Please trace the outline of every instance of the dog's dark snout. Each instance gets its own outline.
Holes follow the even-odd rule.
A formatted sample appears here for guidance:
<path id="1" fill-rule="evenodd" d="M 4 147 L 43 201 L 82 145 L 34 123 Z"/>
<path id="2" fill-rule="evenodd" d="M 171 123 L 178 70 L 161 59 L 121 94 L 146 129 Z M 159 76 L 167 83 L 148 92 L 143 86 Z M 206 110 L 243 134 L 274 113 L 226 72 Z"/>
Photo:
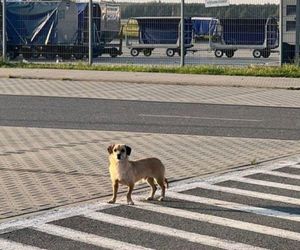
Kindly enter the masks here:
<path id="1" fill-rule="evenodd" d="M 117 159 L 120 160 L 121 158 L 121 154 L 117 154 Z"/>

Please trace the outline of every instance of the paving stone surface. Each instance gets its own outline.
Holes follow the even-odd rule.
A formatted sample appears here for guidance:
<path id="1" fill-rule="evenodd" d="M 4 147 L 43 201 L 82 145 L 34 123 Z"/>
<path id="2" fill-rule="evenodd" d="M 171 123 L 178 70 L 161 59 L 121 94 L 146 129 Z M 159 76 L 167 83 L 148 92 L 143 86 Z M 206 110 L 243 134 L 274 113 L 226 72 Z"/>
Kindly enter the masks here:
<path id="1" fill-rule="evenodd" d="M 295 89 L 300 89 L 300 83 L 299 78 L 271 77 L 236 76 L 216 75 L 179 74 L 169 73 L 160 73 L 130 72 L 105 71 L 89 70 L 74 70 L 52 69 L 41 69 L 11 68 L 0 68 L 0 78 L 10 78 L 33 79 L 63 80 L 88 81 L 117 82 L 121 80 L 125 83 L 137 83 L 160 84 L 183 85 L 208 86 L 239 87 L 271 88 L 288 89 L 292 88 Z M 102 62 L 106 58 L 101 58 Z"/>
<path id="2" fill-rule="evenodd" d="M 21 95 L 44 96 L 69 97 L 111 99 L 171 102 L 203 103 L 241 105 L 269 106 L 288 107 L 300 107 L 300 91 L 295 90 L 277 89 L 243 88 L 210 86 L 183 86 L 148 84 L 142 84 L 119 82 L 106 82 L 55 80 L 21 79 L 0 79 L 0 93 L 8 95 Z"/>
<path id="3" fill-rule="evenodd" d="M 132 160 L 153 156 L 160 157 L 166 166 L 168 179 L 172 181 L 211 173 L 255 162 L 259 162 L 289 155 L 300 153 L 300 141 L 290 141 L 215 137 L 161 134 L 97 131 L 90 131 L 59 129 L 0 127 L 0 219 L 87 200 L 111 195 L 111 187 L 108 170 L 108 164 L 107 145 L 120 142 L 126 143 L 132 147 Z M 119 191 L 125 191 L 124 187 Z"/>
<path id="4" fill-rule="evenodd" d="M 133 148 L 132 159 L 138 159 L 143 157 L 154 156 L 161 158 L 166 166 L 168 178 L 172 181 L 206 174 L 224 170 L 243 165 L 296 154 L 300 152 L 300 141 L 252 139 L 180 135 L 98 131 L 36 128 L 9 127 L 0 127 L 0 219 L 6 218 L 50 208 L 106 196 L 111 194 L 111 187 L 108 170 L 108 160 L 106 148 L 112 143 L 121 142 L 129 144 Z M 60 97 L 93 98 L 173 102 L 208 103 L 291 107 L 300 107 L 300 92 L 280 89 L 235 88 L 231 87 L 205 86 L 179 86 L 151 84 L 138 84 L 122 82 L 79 81 L 24 79 L 8 79 L 2 78 L 0 82 L 0 94 L 5 95 L 50 96 Z"/>

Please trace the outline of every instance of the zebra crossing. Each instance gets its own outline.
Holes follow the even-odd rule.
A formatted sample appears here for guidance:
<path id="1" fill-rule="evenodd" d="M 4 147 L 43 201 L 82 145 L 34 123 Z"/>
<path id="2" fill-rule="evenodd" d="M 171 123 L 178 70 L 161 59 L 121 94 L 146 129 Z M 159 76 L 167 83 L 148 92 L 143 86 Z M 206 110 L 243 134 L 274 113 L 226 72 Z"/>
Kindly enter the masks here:
<path id="1" fill-rule="evenodd" d="M 237 249 L 299 249 L 300 243 L 300 165 L 299 160 L 274 162 L 271 164 L 239 169 L 227 173 L 175 183 L 167 190 L 167 200 L 163 202 L 151 202 L 145 201 L 146 194 L 140 192 L 133 195 L 135 206 L 127 206 L 122 198 L 118 203 L 113 205 L 102 202 L 83 204 L 73 207 L 60 208 L 27 218 L 4 222 L 0 224 L 0 249 L 6 250 L 15 249 L 105 249 Z"/>

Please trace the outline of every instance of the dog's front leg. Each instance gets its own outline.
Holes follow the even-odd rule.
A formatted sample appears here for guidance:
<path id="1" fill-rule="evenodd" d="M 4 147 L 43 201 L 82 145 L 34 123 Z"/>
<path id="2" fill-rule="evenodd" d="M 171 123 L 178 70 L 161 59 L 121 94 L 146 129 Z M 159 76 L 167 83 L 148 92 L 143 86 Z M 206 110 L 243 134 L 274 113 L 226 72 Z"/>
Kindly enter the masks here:
<path id="1" fill-rule="evenodd" d="M 107 203 L 115 203 L 117 198 L 118 186 L 119 182 L 118 184 L 118 180 L 115 180 L 113 183 L 112 188 L 113 186 L 113 194 L 112 199 Z"/>
<path id="2" fill-rule="evenodd" d="M 130 205 L 134 205 L 134 201 L 133 203 L 131 196 L 134 186 L 134 184 L 130 184 L 128 185 L 127 200 L 127 204 Z"/>

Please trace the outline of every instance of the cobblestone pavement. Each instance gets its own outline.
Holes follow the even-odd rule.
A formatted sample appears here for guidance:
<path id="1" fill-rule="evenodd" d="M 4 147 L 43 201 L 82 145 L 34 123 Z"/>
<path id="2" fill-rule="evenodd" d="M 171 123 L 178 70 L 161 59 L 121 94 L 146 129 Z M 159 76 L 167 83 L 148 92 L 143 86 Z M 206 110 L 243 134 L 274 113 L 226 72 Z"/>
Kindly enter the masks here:
<path id="1" fill-rule="evenodd" d="M 0 127 L 0 208 L 0 219 L 91 199 L 111 195 L 111 186 L 108 173 L 107 146 L 114 142 L 125 142 L 133 148 L 132 159 L 150 156 L 156 156 L 162 159 L 167 169 L 167 176 L 171 181 L 222 171 L 234 167 L 300 153 L 300 141 L 289 141 L 254 139 L 229 138 L 198 136 L 175 135 L 117 132 L 30 128 L 6 127 Z"/>
<path id="2" fill-rule="evenodd" d="M 106 149 L 109 144 L 117 142 L 125 142 L 133 148 L 132 158 L 136 159 L 148 156 L 156 156 L 161 158 L 166 166 L 169 180 L 177 180 L 216 172 L 243 165 L 300 153 L 300 141 L 291 141 L 232 138 L 162 134 L 75 130 L 10 127 L 0 127 L 0 219 L 73 203 L 110 195 L 111 189 L 107 166 L 107 153 Z M 64 81 L 28 79 L 0 79 L 0 94 L 7 95 L 51 96 L 64 97 L 117 99 L 155 101 L 229 104 L 293 107 L 300 107 L 300 92 L 280 89 L 266 89 L 200 86 L 178 86 L 150 84 L 139 84 L 84 81 Z"/>
<path id="3" fill-rule="evenodd" d="M 13 78 L 34 79 L 63 80 L 88 81 L 117 82 L 121 80 L 125 83 L 146 83 L 161 84 L 184 85 L 211 86 L 244 87 L 267 88 L 272 88 L 287 89 L 289 88 L 300 89 L 300 83 L 299 78 L 267 77 L 236 76 L 214 75 L 181 74 L 165 73 L 155 73 L 133 72 L 102 71 L 90 70 L 73 70 L 51 69 L 36 69 L 14 68 L 0 68 L 0 78 Z"/>
<path id="4" fill-rule="evenodd" d="M 91 98 L 152 101 L 171 102 L 207 103 L 218 104 L 246 105 L 267 106 L 290 107 L 300 107 L 300 91 L 296 91 L 280 89 L 239 88 L 233 87 L 201 86 L 183 86 L 148 84 L 143 84 L 107 82 L 80 81 L 48 80 L 25 79 L 1 79 L 0 84 L 0 93 L 8 95 L 22 95 L 45 96 L 70 97 Z"/>
<path id="5" fill-rule="evenodd" d="M 158 201 L 159 194 L 151 201 L 144 200 L 149 191 L 141 190 L 135 191 L 132 196 L 135 206 L 128 206 L 124 195 L 118 198 L 116 204 L 107 204 L 104 199 L 98 199 L 12 219 L 0 224 L 0 249 L 5 250 L 39 250 L 43 249 L 64 250 L 82 249 L 86 250 L 113 249 L 129 250 L 150 249 L 170 249 L 174 250 L 193 249 L 267 250 L 298 250 L 300 241 L 300 216 L 299 212 L 300 198 L 299 192 L 300 166 L 300 154 L 292 157 L 283 158 L 254 166 L 247 166 L 228 171 L 171 183 L 163 203 Z"/>

